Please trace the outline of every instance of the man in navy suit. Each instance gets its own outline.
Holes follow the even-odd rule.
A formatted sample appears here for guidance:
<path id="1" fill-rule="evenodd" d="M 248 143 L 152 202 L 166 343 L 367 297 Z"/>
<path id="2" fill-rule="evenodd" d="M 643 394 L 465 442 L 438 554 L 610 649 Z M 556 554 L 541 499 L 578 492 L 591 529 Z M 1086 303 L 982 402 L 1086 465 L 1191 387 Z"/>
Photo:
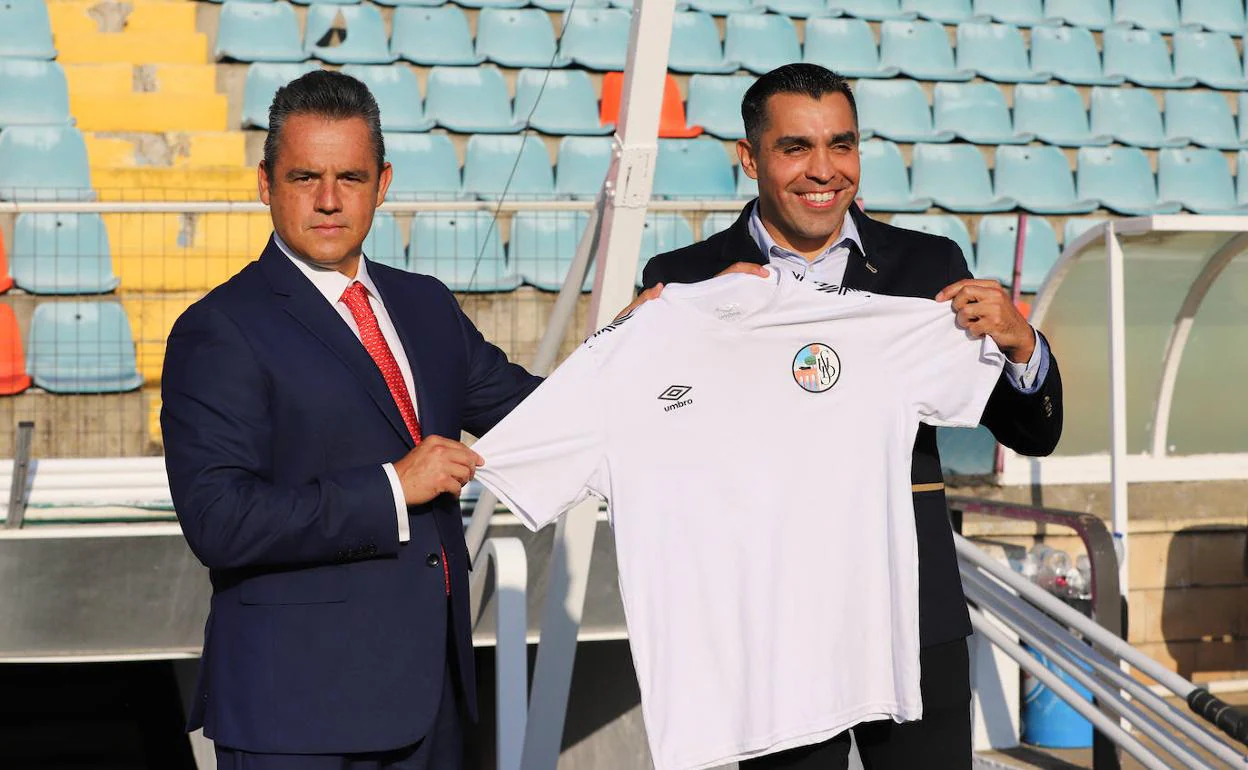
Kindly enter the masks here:
<path id="1" fill-rule="evenodd" d="M 274 233 L 259 259 L 185 311 L 170 333 L 162 382 L 162 426 L 170 484 L 179 521 L 192 550 L 209 569 L 213 588 L 199 686 L 189 723 L 214 740 L 220 768 L 271 770 L 453 770 L 462 766 L 461 713 L 475 717 L 467 554 L 457 496 L 482 460 L 458 440 L 463 429 L 480 436 L 511 410 L 539 382 L 484 339 L 445 287 L 431 277 L 394 270 L 365 259 L 361 246 L 390 182 L 376 101 L 361 82 L 337 73 L 316 70 L 276 92 L 259 177 L 260 199 L 270 207 Z"/>

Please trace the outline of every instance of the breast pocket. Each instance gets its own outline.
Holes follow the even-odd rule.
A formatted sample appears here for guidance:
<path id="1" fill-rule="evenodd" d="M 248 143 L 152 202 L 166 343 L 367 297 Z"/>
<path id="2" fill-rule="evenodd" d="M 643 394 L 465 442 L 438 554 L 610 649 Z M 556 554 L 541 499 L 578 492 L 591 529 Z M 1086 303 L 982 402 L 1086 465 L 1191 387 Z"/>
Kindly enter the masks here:
<path id="1" fill-rule="evenodd" d="M 346 568 L 342 566 L 324 566 L 305 569 L 271 573 L 255 576 L 243 582 L 239 590 L 239 602 L 246 605 L 281 605 L 335 603 L 345 602 L 348 594 Z"/>

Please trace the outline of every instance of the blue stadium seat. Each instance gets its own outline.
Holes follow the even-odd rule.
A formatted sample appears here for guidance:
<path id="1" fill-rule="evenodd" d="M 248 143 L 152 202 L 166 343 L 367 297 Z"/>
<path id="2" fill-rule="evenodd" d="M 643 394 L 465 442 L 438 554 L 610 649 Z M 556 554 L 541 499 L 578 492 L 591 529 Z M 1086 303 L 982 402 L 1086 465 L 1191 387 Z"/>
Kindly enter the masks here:
<path id="1" fill-rule="evenodd" d="M 68 124 L 70 120 L 67 80 L 62 66 L 58 62 L 29 59 L 12 59 L 0 58 L 0 128 L 18 125 L 43 125 Z"/>
<path id="2" fill-rule="evenodd" d="M 1077 239 L 1090 230 L 1108 221 L 1108 220 L 1099 217 L 1095 218 L 1070 218 L 1065 221 L 1063 236 L 1063 248 L 1069 248 Z"/>
<path id="3" fill-rule="evenodd" d="M 477 22 L 476 51 L 478 56 L 506 67 L 514 68 L 563 66 L 566 62 L 556 55 L 557 47 L 553 28 L 547 13 L 540 9 L 532 8 L 517 9 L 485 8 L 480 11 Z"/>
<path id="4" fill-rule="evenodd" d="M 687 0 L 688 7 L 696 11 L 705 12 L 717 16 L 726 16 L 736 13 L 761 13 L 766 9 L 761 5 L 757 5 L 751 0 Z"/>
<path id="5" fill-rule="evenodd" d="M 978 148 L 963 144 L 940 145 L 919 144 L 914 147 L 912 166 L 912 188 L 915 195 L 929 198 L 945 210 L 961 212 L 987 212 L 1004 211 L 1014 208 L 1018 203 L 1012 199 L 995 194 L 985 159 Z"/>
<path id="6" fill-rule="evenodd" d="M 14 237 L 10 255 L 10 267 L 15 285 L 33 294 L 88 294 L 109 293 L 118 287 L 119 280 L 113 272 L 108 233 L 99 214 L 39 213 L 23 213 L 18 216 L 14 225 Z"/>
<path id="7" fill-rule="evenodd" d="M 524 126 L 527 120 L 532 127 L 546 134 L 561 135 L 602 135 L 612 133 L 613 127 L 600 125 L 598 99 L 588 74 L 582 70 L 550 70 L 524 69 L 517 75 L 514 108 L 514 124 Z"/>
<path id="8" fill-rule="evenodd" d="M 717 75 L 699 75 L 691 76 L 688 85 L 687 118 L 689 125 L 701 125 L 705 132 L 722 139 L 742 139 L 745 134 L 740 108 L 745 92 L 756 80 L 753 76 Z"/>
<path id="9" fill-rule="evenodd" d="M 862 137 L 878 136 L 901 142 L 951 142 L 955 134 L 951 131 L 934 129 L 932 111 L 922 86 L 913 80 L 901 78 L 890 80 L 864 80 L 854 89 Z"/>
<path id="10" fill-rule="evenodd" d="M 1242 93 L 1237 97 L 1238 133 L 1239 142 L 1243 145 L 1248 145 L 1248 94 Z"/>
<path id="11" fill-rule="evenodd" d="M 735 197 L 740 200 L 746 200 L 754 198 L 758 196 L 757 181 L 747 175 L 741 167 L 737 165 L 736 172 L 736 178 Z"/>
<path id="12" fill-rule="evenodd" d="M 1045 20 L 1088 30 L 1101 31 L 1112 24 L 1111 0 L 1045 0 Z"/>
<path id="13" fill-rule="evenodd" d="M 70 301 L 47 303 L 36 306 L 31 319 L 27 357 L 27 367 L 35 385 L 53 393 L 101 393 L 131 391 L 141 386 L 143 379 L 137 370 L 135 346 L 131 329 L 122 305 L 117 301 L 84 302 Z"/>
<path id="14" fill-rule="evenodd" d="M 381 123 L 383 131 L 413 132 L 428 131 L 435 122 L 425 116 L 418 82 L 413 71 L 405 65 L 368 65 L 348 64 L 340 70 L 366 84 L 378 102 L 381 114 Z"/>
<path id="15" fill-rule="evenodd" d="M 408 260 L 401 232 L 394 215 L 384 211 L 375 213 L 370 231 L 363 243 L 363 253 L 372 261 L 401 270 L 408 270 Z"/>
<path id="16" fill-rule="evenodd" d="M 1241 144 L 1236 134 L 1235 122 L 1224 96 L 1216 91 L 1167 91 L 1165 98 L 1165 117 L 1166 135 L 1172 142 L 1192 143 L 1211 148 L 1226 150 L 1239 149 Z"/>
<path id="17" fill-rule="evenodd" d="M 1094 134 L 1111 136 L 1120 143 L 1145 148 L 1156 148 L 1166 146 L 1177 146 L 1186 142 L 1170 140 L 1166 138 L 1160 111 L 1152 92 L 1147 89 L 1096 87 L 1092 89 L 1090 110 L 1092 130 Z"/>
<path id="18" fill-rule="evenodd" d="M 938 83 L 934 90 L 934 118 L 936 131 L 951 133 L 967 141 L 978 144 L 1027 144 L 1035 139 L 1034 135 L 1017 132 L 1012 123 L 1010 112 L 1003 93 L 999 87 L 991 83 Z"/>
<path id="19" fill-rule="evenodd" d="M 1103 69 L 1101 57 L 1091 33 L 1086 28 L 1059 26 L 1059 27 L 1033 27 L 1031 39 L 1031 65 L 1036 72 L 1050 72 L 1054 78 L 1075 85 L 1117 85 L 1126 81 L 1123 75 L 1107 76 Z"/>
<path id="20" fill-rule="evenodd" d="M 973 13 L 976 18 L 990 18 L 996 21 L 1015 25 L 1021 27 L 1030 27 L 1050 23 L 1045 20 L 1042 5 L 1042 0 L 976 0 L 973 4 Z"/>
<path id="21" fill-rule="evenodd" d="M 473 65 L 481 62 L 485 59 L 476 51 L 468 23 L 463 11 L 451 4 L 436 8 L 404 7 L 396 9 L 393 19 L 393 30 L 390 43 L 390 50 L 393 55 L 421 65 Z"/>
<path id="22" fill-rule="evenodd" d="M 384 22 L 378 8 L 372 5 L 359 5 L 343 6 L 314 4 L 308 7 L 305 27 L 304 48 L 306 55 L 330 63 L 340 64 L 353 63 L 390 63 L 398 57 L 390 52 Z"/>
<path id="23" fill-rule="evenodd" d="M 900 0 L 829 0 L 829 10 L 834 13 L 838 12 L 850 16 L 870 21 L 899 20 L 912 20 L 918 17 L 913 11 L 902 11 Z"/>
<path id="24" fill-rule="evenodd" d="M 1043 71 L 1033 71 L 1021 33 L 1017 27 L 1008 24 L 967 22 L 957 26 L 957 62 L 959 69 L 975 72 L 987 79 L 1000 82 L 1019 83 L 1036 83 L 1049 81 L 1050 74 Z"/>
<path id="25" fill-rule="evenodd" d="M 881 26 L 881 62 L 884 66 L 897 68 L 907 76 L 921 80 L 964 81 L 974 78 L 975 73 L 957 68 L 945 29 L 941 24 L 929 21 L 885 21 Z"/>
<path id="26" fill-rule="evenodd" d="M 707 138 L 693 139 L 660 139 L 653 188 L 654 197 L 672 199 L 735 198 L 735 187 L 731 163 L 720 140 Z"/>
<path id="27" fill-rule="evenodd" d="M 1118 25 L 1139 27 L 1168 33 L 1176 31 L 1180 25 L 1179 10 L 1177 0 L 1114 0 L 1114 22 Z"/>
<path id="28" fill-rule="evenodd" d="M 1014 215 L 983 216 L 978 224 L 976 262 L 974 272 L 976 278 L 997 280 L 1007 286 L 1012 285 L 1018 232 L 1018 217 Z M 1023 247 L 1023 259 L 1020 288 L 1023 293 L 1034 293 L 1038 291 L 1048 273 L 1055 264 L 1060 253 L 1055 232 L 1045 217 L 1027 217 Z"/>
<path id="29" fill-rule="evenodd" d="M 386 197 L 396 200 L 450 200 L 459 196 L 461 185 L 459 163 L 452 140 L 447 136 L 440 134 L 389 134 L 384 137 L 388 159 L 393 167 L 393 179 Z"/>
<path id="30" fill-rule="evenodd" d="M 1206 32 L 1180 31 L 1173 36 L 1175 74 L 1180 77 L 1192 78 L 1209 87 L 1222 90 L 1248 90 L 1248 80 L 1245 76 L 1243 63 L 1231 37 L 1226 32 Z"/>
<path id="31" fill-rule="evenodd" d="M 0 6 L 0 57 L 44 59 L 54 59 L 57 53 L 53 43 L 50 20 L 46 5 L 42 0 L 5 0 Z"/>
<path id="32" fill-rule="evenodd" d="M 559 146 L 555 176 L 556 181 L 555 194 L 561 198 L 594 200 L 602 186 L 611 161 L 613 140 L 608 138 L 568 136 L 562 139 Z"/>
<path id="33" fill-rule="evenodd" d="M 926 211 L 932 204 L 931 198 L 916 197 L 912 191 L 907 169 L 898 146 L 889 141 L 873 139 L 861 143 L 859 152 L 861 165 L 859 194 L 866 209 L 875 211 L 918 212 Z"/>
<path id="34" fill-rule="evenodd" d="M 1047 144 L 1070 147 L 1087 146 L 1104 146 L 1112 143 L 1112 137 L 1093 134 L 1090 129 L 1089 118 L 1082 99 L 1077 90 L 1071 85 L 1032 85 L 1020 84 L 1014 88 L 1014 126 L 1016 131 L 1033 134 L 1041 141 Z"/>
<path id="35" fill-rule="evenodd" d="M 822 17 L 830 13 L 825 0 L 765 0 L 765 6 L 768 11 L 793 18 L 815 18 Z"/>
<path id="36" fill-rule="evenodd" d="M 734 224 L 739 216 L 738 212 L 713 212 L 706 215 L 702 222 L 701 233 L 701 238 L 704 239 L 710 236 L 728 229 Z"/>
<path id="37" fill-rule="evenodd" d="M 483 211 L 448 211 L 444 212 L 418 212 L 413 218 L 411 228 L 410 262 L 412 271 L 435 276 L 453 291 L 500 292 L 512 291 L 521 285 L 520 276 L 505 258 L 499 226 L 491 213 Z"/>
<path id="38" fill-rule="evenodd" d="M 249 62 L 300 62 L 309 58 L 300 41 L 298 20 L 291 5 L 284 3 L 255 3 L 242 0 L 226 0 L 220 10 L 215 58 Z"/>
<path id="39" fill-rule="evenodd" d="M 997 443 L 989 429 L 981 425 L 972 429 L 939 427 L 935 430 L 942 471 L 946 477 L 967 476 L 988 476 L 994 474 Z"/>
<path id="40" fill-rule="evenodd" d="M 316 3 L 328 5 L 351 5 L 361 2 L 361 0 L 289 0 L 298 5 L 310 5 L 315 2 Z M 250 2 L 273 2 L 276 0 L 246 0 Z"/>
<path id="41" fill-rule="evenodd" d="M 524 127 L 514 120 L 511 101 L 501 70 L 491 65 L 475 67 L 432 67 L 427 79 L 425 113 L 440 126 L 459 133 L 515 133 Z"/>
<path id="42" fill-rule="evenodd" d="M 1244 35 L 1246 27 L 1244 3 L 1239 0 L 1184 0 L 1181 4 L 1181 23 L 1186 28 L 1201 28 L 1212 31 L 1223 32 L 1234 35 Z"/>
<path id="43" fill-rule="evenodd" d="M 620 71 L 624 69 L 631 19 L 629 10 L 614 8 L 584 8 L 578 7 L 568 13 L 561 41 L 561 53 L 565 59 L 592 70 L 607 71 Z"/>
<path id="44" fill-rule="evenodd" d="M 1237 170 L 1236 174 L 1237 186 L 1237 203 L 1241 205 L 1248 205 L 1248 150 L 1240 150 L 1237 154 Z"/>
<path id="45" fill-rule="evenodd" d="M 942 23 L 955 24 L 968 20 L 972 15 L 971 0 L 903 0 L 902 5 L 903 10 L 916 13 L 921 18 Z"/>
<path id="46" fill-rule="evenodd" d="M 397 7 L 401 6 L 434 7 L 442 5 L 448 0 L 375 0 L 376 4 L 384 6 L 392 6 Z M 266 0 L 255 0 L 263 3 Z"/>
<path id="47" fill-rule="evenodd" d="M 1085 148 L 1078 149 L 1076 176 L 1077 195 L 1082 199 L 1095 199 L 1100 201 L 1103 207 L 1124 215 L 1172 214 L 1181 211 L 1178 204 L 1158 202 L 1156 182 L 1147 157 L 1141 149 L 1135 147 Z"/>
<path id="48" fill-rule="evenodd" d="M 1073 175 L 1065 155 L 1059 148 L 1047 146 L 1010 147 L 1005 146 L 997 148 L 994 172 L 995 189 L 998 195 L 1015 199 L 1021 208 L 1036 214 L 1070 214 L 1089 213 L 1100 207 L 1097 200 L 1077 200 Z"/>
<path id="49" fill-rule="evenodd" d="M 646 215 L 643 226 L 638 265 L 635 282 L 638 287 L 642 286 L 641 276 L 645 265 L 653 256 L 689 246 L 694 242 L 693 231 L 688 221 L 681 212 L 651 212 Z"/>
<path id="50" fill-rule="evenodd" d="M 456 4 L 466 8 L 484 9 L 485 8 L 519 8 L 531 4 L 523 0 L 454 0 Z"/>
<path id="51" fill-rule="evenodd" d="M 1195 78 L 1176 76 L 1167 43 L 1155 30 L 1128 29 L 1111 27 L 1103 32 L 1104 71 L 1107 76 L 1122 75 L 1128 80 L 1139 85 L 1153 87 L 1186 88 L 1196 84 Z"/>
<path id="52" fill-rule="evenodd" d="M 882 67 L 874 34 L 865 20 L 853 18 L 824 17 L 808 19 L 805 29 L 804 61 L 821 65 L 850 78 L 892 78 L 900 73 L 899 67 Z"/>
<path id="53" fill-rule="evenodd" d="M 1197 214 L 1248 214 L 1248 205 L 1237 204 L 1235 187 L 1229 167 L 1220 151 L 1207 148 L 1162 149 L 1158 155 L 1158 196 L 1160 200 L 1179 203 L 1187 210 Z"/>
<path id="54" fill-rule="evenodd" d="M 787 63 L 801 61 L 802 54 L 795 26 L 788 17 L 775 14 L 748 14 L 734 13 L 727 17 L 724 47 L 724 60 L 734 62 L 739 62 L 745 70 L 761 75 Z"/>
<path id="55" fill-rule="evenodd" d="M 554 180 L 549 155 L 542 140 L 535 136 L 506 136 L 474 135 L 468 139 L 464 165 L 462 190 L 465 196 L 488 200 L 500 198 L 505 189 L 510 200 L 527 200 L 550 198 L 554 193 Z"/>
<path id="56" fill-rule="evenodd" d="M 269 109 L 277 90 L 281 87 L 302 75 L 320 68 L 316 62 L 292 63 L 280 63 L 256 62 L 249 65 L 246 74 L 244 89 L 244 101 L 242 115 L 243 128 L 254 128 L 267 129 L 269 125 Z"/>
<path id="57" fill-rule="evenodd" d="M 562 286 L 588 221 L 588 214 L 580 211 L 572 212 L 520 211 L 512 219 L 509 253 L 510 264 L 526 284 L 548 291 L 558 291 Z M 591 291 L 593 282 L 592 265 L 582 286 L 582 291 Z"/>
<path id="58" fill-rule="evenodd" d="M 962 252 L 969 265 L 973 267 L 974 253 L 970 235 L 961 218 L 953 215 L 901 214 L 893 215 L 889 224 L 898 227 L 946 237 L 954 241 Z"/>
<path id="59" fill-rule="evenodd" d="M 0 200 L 76 201 L 93 199 L 86 147 L 82 134 L 78 129 L 67 126 L 15 126 L 0 132 Z"/>
<path id="60" fill-rule="evenodd" d="M 684 73 L 728 74 L 739 70 L 739 62 L 725 62 L 719 31 L 711 15 L 701 12 L 676 12 L 673 17 L 672 35 L 669 50 L 668 70 Z"/>

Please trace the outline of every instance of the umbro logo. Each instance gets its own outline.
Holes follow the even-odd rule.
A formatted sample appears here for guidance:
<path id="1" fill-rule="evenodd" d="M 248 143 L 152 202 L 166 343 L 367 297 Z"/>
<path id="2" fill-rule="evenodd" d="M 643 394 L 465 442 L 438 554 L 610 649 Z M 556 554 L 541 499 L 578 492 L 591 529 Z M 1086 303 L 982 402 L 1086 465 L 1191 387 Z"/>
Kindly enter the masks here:
<path id="1" fill-rule="evenodd" d="M 691 386 L 673 385 L 664 390 L 658 397 L 659 400 L 673 402 L 664 407 L 664 412 L 669 412 L 692 404 L 692 398 L 685 398 L 692 390 Z"/>

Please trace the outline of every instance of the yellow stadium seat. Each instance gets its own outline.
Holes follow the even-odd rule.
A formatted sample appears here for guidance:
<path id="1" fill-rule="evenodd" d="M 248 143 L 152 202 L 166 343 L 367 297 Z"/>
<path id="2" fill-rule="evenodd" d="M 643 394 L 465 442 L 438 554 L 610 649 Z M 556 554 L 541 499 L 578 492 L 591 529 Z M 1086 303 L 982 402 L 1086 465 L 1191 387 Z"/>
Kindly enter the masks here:
<path id="1" fill-rule="evenodd" d="M 136 92 L 135 65 L 128 63 L 79 63 L 64 66 L 71 95 L 102 96 L 108 94 L 130 94 Z M 216 72 L 214 64 L 152 64 L 150 69 L 154 86 L 149 92 L 164 94 L 204 95 L 214 93 L 216 89 Z"/>
<path id="2" fill-rule="evenodd" d="M 112 248 L 114 269 L 120 278 L 123 291 L 152 292 L 205 291 L 223 282 L 260 254 L 271 233 L 271 223 L 267 213 L 251 214 L 204 214 L 187 216 L 159 214 L 105 215 Z"/>
<path id="3" fill-rule="evenodd" d="M 209 62 L 207 35 L 192 31 L 129 31 L 121 33 L 102 33 L 76 29 L 65 33 L 56 32 L 55 38 L 59 61 L 63 63 L 204 64 Z"/>
<path id="4" fill-rule="evenodd" d="M 199 292 L 172 294 L 143 294 L 126 292 L 121 295 L 121 300 L 135 338 L 138 369 L 147 383 L 159 383 L 168 334 L 177 318 L 195 301 L 203 294 Z"/>
<path id="5" fill-rule="evenodd" d="M 125 26 L 126 32 L 161 32 L 174 31 L 195 32 L 197 6 L 192 2 L 161 0 L 130 0 L 133 9 L 126 19 Z"/>
<path id="6" fill-rule="evenodd" d="M 176 155 L 173 162 L 176 167 L 194 168 L 234 166 L 252 168 L 246 166 L 246 135 L 240 131 L 225 131 L 223 132 L 212 132 L 190 133 L 186 135 L 188 149 L 186 155 Z"/>
<path id="7" fill-rule="evenodd" d="M 159 447 L 163 447 L 163 438 L 160 428 L 160 412 L 162 403 L 160 390 L 159 386 L 145 386 L 142 391 L 147 405 L 148 412 L 147 425 L 149 441 Z"/>
<path id="8" fill-rule="evenodd" d="M 129 169 L 91 168 L 92 179 L 100 201 L 156 202 L 164 201 L 257 201 L 256 170 L 248 167 L 186 168 L 158 168 L 146 167 Z"/>
<path id="9" fill-rule="evenodd" d="M 133 65 L 126 63 L 84 63 L 64 65 L 67 81 L 69 94 L 91 94 L 100 96 L 108 94 L 128 94 L 132 92 L 134 84 Z"/>
<path id="10" fill-rule="evenodd" d="M 214 64 L 157 64 L 153 66 L 156 92 L 198 95 L 216 92 L 216 68 Z"/>
<path id="11" fill-rule="evenodd" d="M 127 140 L 113 137 L 100 137 L 90 133 L 85 133 L 84 138 L 87 150 L 89 165 L 93 167 L 127 167 L 135 165 L 134 148 L 133 143 Z"/>
<path id="12" fill-rule="evenodd" d="M 224 94 L 208 93 L 196 96 L 153 92 L 149 93 L 111 94 L 98 95 L 82 92 L 70 93 L 70 110 L 80 129 L 91 131 L 131 131 L 138 132 L 195 131 L 223 131 L 227 125 L 228 101 Z"/>

